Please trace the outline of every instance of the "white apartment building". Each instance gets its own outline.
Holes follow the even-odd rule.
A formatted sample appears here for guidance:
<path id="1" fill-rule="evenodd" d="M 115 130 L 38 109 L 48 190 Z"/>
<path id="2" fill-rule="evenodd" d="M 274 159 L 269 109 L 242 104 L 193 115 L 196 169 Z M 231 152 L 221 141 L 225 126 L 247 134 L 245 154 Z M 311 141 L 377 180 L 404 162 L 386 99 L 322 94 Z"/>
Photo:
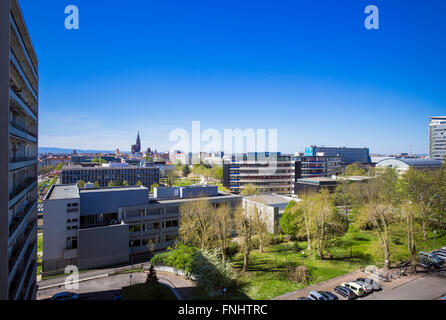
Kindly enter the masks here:
<path id="1" fill-rule="evenodd" d="M 430 118 L 429 125 L 429 155 L 431 159 L 440 160 L 444 160 L 446 152 L 446 116 L 435 116 Z"/>

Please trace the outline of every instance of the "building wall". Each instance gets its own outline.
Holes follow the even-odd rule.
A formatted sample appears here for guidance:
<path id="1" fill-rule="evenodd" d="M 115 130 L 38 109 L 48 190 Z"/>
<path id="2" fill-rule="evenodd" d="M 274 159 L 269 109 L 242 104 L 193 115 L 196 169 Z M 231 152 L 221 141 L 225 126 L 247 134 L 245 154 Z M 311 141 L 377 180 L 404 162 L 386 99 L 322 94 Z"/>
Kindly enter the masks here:
<path id="1" fill-rule="evenodd" d="M 440 160 L 445 159 L 446 149 L 446 116 L 442 117 L 432 117 L 429 123 L 429 154 L 431 159 Z"/>
<path id="2" fill-rule="evenodd" d="M 77 249 L 68 246 L 68 238 L 73 239 L 78 239 L 79 219 L 79 211 L 80 203 L 79 198 L 70 198 L 72 199 L 46 200 L 45 205 L 45 209 L 43 229 L 43 255 L 42 270 L 45 275 L 57 272 L 62 272 L 66 266 L 71 264 L 76 263 L 77 254 Z"/>
<path id="3" fill-rule="evenodd" d="M 101 187 L 106 187 L 112 179 L 116 183 L 119 179 L 122 183 L 126 179 L 130 186 L 135 185 L 140 181 L 144 186 L 149 187 L 155 183 L 159 183 L 160 172 L 158 168 L 129 167 L 127 168 L 115 168 L 98 167 L 94 168 L 63 168 L 61 172 L 61 184 L 74 184 L 81 180 L 85 182 L 98 182 Z"/>
<path id="4" fill-rule="evenodd" d="M 149 189 L 143 187 L 126 190 L 122 188 L 117 187 L 115 192 L 105 188 L 104 191 L 84 189 L 80 191 L 81 216 L 105 213 L 117 213 L 120 207 L 123 207 L 147 204 L 149 199 Z"/>
<path id="5" fill-rule="evenodd" d="M 366 163 L 370 163 L 371 161 L 368 148 L 357 148 L 335 147 L 320 147 L 314 146 L 313 149 L 314 155 L 320 152 L 323 152 L 325 156 L 340 156 L 341 158 L 342 164 L 350 164 L 355 162 Z"/>
<path id="6" fill-rule="evenodd" d="M 79 230 L 79 249 L 78 262 L 80 270 L 96 268 L 130 262 L 129 261 L 129 227 L 125 224 L 120 224 L 103 227 L 84 229 Z"/>
<path id="7" fill-rule="evenodd" d="M 37 244 L 37 186 L 38 98 L 38 77 L 37 60 L 20 7 L 17 0 L 0 1 L 0 120 L 1 130 L 0 146 L 1 150 L 0 163 L 0 173 L 5 181 L 0 188 L 0 203 L 1 209 L 0 228 L 0 299 L 34 299 L 36 294 Z"/>
<path id="8" fill-rule="evenodd" d="M 9 173 L 9 72 L 9 23 L 10 1 L 0 1 L 0 151 L 0 177 L 7 177 Z M 0 300 L 4 300 L 8 299 L 8 247 L 9 233 L 8 229 L 9 193 L 9 183 L 0 183 Z"/>

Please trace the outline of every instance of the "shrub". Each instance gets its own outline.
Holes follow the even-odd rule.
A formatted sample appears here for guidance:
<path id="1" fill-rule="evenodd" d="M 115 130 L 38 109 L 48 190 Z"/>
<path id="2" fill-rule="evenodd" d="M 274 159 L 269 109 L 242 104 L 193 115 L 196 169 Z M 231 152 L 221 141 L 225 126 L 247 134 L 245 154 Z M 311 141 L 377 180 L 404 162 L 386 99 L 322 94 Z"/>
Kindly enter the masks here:
<path id="1" fill-rule="evenodd" d="M 307 267 L 303 265 L 289 264 L 285 269 L 286 274 L 288 279 L 291 281 L 300 283 L 304 284 L 308 284 L 309 277 L 309 273 Z"/>

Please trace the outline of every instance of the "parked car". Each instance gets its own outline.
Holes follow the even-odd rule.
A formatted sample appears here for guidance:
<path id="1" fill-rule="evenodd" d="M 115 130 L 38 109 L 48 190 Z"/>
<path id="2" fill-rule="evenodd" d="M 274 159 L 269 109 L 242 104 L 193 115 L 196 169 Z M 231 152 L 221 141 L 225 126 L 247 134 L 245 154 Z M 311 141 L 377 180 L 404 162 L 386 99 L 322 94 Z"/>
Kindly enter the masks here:
<path id="1" fill-rule="evenodd" d="M 363 287 L 365 293 L 368 294 L 373 293 L 374 290 L 372 286 L 369 284 L 365 282 L 359 281 L 355 281 L 353 282 L 357 283 Z"/>
<path id="2" fill-rule="evenodd" d="M 356 282 L 363 282 L 368 284 L 371 285 L 374 291 L 381 291 L 382 289 L 381 285 L 377 282 L 379 281 L 369 278 L 358 278 L 357 277 Z"/>
<path id="3" fill-rule="evenodd" d="M 299 300 L 314 300 L 308 297 L 300 297 L 296 299 Z"/>
<path id="4" fill-rule="evenodd" d="M 71 292 L 61 292 L 52 296 L 51 300 L 78 300 L 79 298 L 78 294 Z"/>
<path id="5" fill-rule="evenodd" d="M 337 296 L 331 292 L 325 291 L 318 291 L 321 295 L 325 297 L 325 300 L 339 300 Z"/>
<path id="6" fill-rule="evenodd" d="M 337 286 L 334 288 L 334 292 L 345 298 L 346 298 L 349 300 L 355 299 L 357 297 L 355 293 L 348 287 L 342 286 Z"/>
<path id="7" fill-rule="evenodd" d="M 419 261 L 418 264 L 422 267 L 428 269 L 432 268 L 431 267 L 431 265 L 422 261 Z"/>
<path id="8" fill-rule="evenodd" d="M 340 284 L 342 285 L 340 286 L 344 286 L 349 288 L 359 297 L 360 297 L 366 294 L 365 293 L 363 286 L 355 282 L 345 282 Z"/>
<path id="9" fill-rule="evenodd" d="M 445 258 L 441 257 L 436 253 L 434 253 L 432 252 L 431 254 L 433 258 L 439 262 L 439 263 L 443 264 L 445 262 Z"/>
<path id="10" fill-rule="evenodd" d="M 434 251 L 431 253 L 438 257 L 444 261 L 446 260 L 446 252 L 437 250 L 435 251 Z"/>
<path id="11" fill-rule="evenodd" d="M 113 300 L 122 300 L 122 296 L 120 294 L 117 294 L 113 295 L 112 301 Z"/>
<path id="12" fill-rule="evenodd" d="M 308 294 L 308 298 L 312 299 L 313 300 L 327 300 L 323 295 L 316 291 L 310 291 L 309 296 Z"/>
<path id="13" fill-rule="evenodd" d="M 436 268 L 439 268 L 443 262 L 440 258 L 430 253 L 421 251 L 418 255 L 419 261 L 420 261 Z"/>

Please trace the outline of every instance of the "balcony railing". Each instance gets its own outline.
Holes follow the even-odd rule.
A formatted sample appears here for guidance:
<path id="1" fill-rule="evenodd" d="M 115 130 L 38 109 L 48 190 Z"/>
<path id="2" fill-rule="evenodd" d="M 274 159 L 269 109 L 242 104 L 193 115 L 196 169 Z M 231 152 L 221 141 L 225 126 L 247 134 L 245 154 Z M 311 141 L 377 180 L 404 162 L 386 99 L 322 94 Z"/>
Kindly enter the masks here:
<path id="1" fill-rule="evenodd" d="M 25 127 L 19 124 L 12 121 L 10 121 L 10 125 L 14 128 L 18 130 L 35 138 L 37 138 L 37 135 L 31 132 Z"/>
<path id="2" fill-rule="evenodd" d="M 15 163 L 28 161 L 37 160 L 37 156 L 18 156 L 10 158 L 10 163 Z"/>
<path id="3" fill-rule="evenodd" d="M 24 247 L 26 247 L 26 243 L 29 242 L 29 239 L 32 232 L 36 229 L 37 225 L 37 219 L 35 219 L 35 221 L 29 224 L 27 227 L 23 238 L 18 240 L 18 243 L 16 243 L 15 247 L 12 252 L 9 261 L 9 270 L 12 272 L 20 256 L 23 252 Z M 26 252 L 27 254 L 30 249 L 30 248 L 34 246 L 30 246 Z"/>
<path id="4" fill-rule="evenodd" d="M 9 227 L 9 234 L 10 238 L 17 229 L 21 224 L 23 221 L 25 217 L 27 217 L 31 210 L 36 204 L 37 199 L 35 200 L 29 200 L 29 201 L 25 208 L 19 214 L 15 215 L 12 219 L 12 221 Z"/>
<path id="5" fill-rule="evenodd" d="M 35 178 L 28 178 L 20 185 L 15 188 L 11 194 L 10 192 L 9 200 L 11 200 L 18 195 L 27 188 L 31 185 L 37 181 L 37 179 Z"/>

